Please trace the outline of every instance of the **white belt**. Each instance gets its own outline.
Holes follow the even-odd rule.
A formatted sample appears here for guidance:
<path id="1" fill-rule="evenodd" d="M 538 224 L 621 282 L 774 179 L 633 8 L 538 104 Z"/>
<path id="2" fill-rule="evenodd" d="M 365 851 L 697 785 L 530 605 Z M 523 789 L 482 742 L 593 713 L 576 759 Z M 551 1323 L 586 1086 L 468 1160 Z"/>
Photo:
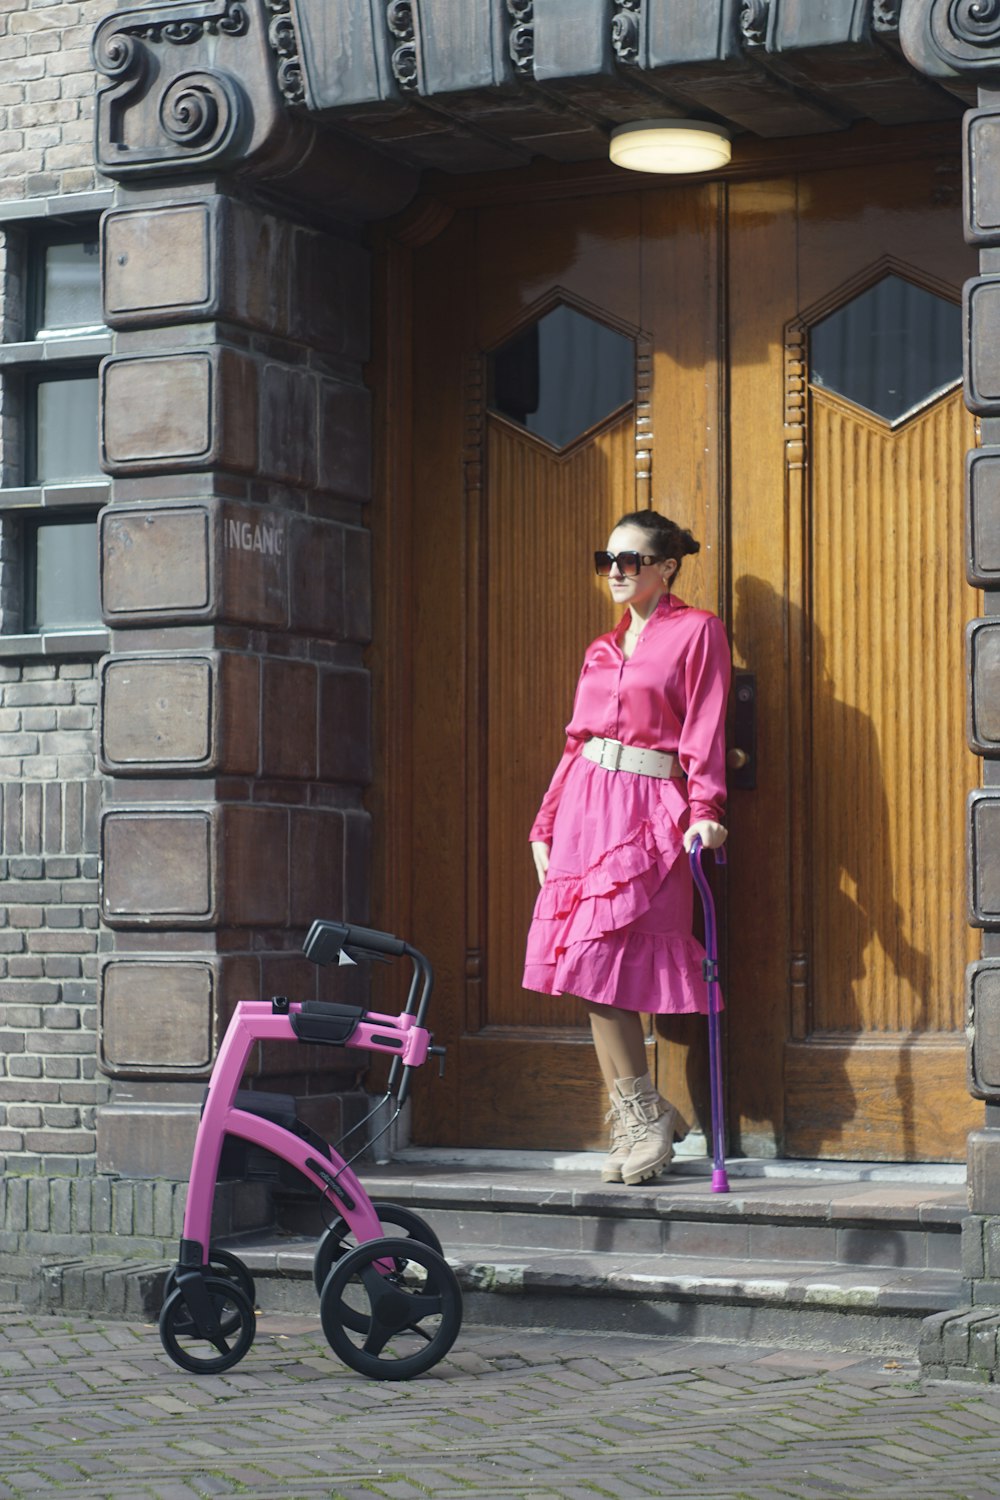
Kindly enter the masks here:
<path id="1" fill-rule="evenodd" d="M 594 737 L 585 743 L 582 752 L 583 757 L 610 771 L 620 770 L 663 779 L 683 777 L 683 772 L 675 754 L 623 744 L 613 739 Z"/>

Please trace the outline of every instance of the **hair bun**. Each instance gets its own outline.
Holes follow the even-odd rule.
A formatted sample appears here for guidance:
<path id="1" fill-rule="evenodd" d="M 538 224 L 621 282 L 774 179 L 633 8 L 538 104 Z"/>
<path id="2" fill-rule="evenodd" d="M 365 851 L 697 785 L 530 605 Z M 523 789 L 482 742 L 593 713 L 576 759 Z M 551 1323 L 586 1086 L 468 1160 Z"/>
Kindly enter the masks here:
<path id="1" fill-rule="evenodd" d="M 683 529 L 679 528 L 680 537 L 683 555 L 691 555 L 700 552 L 700 542 L 696 540 L 688 529 Z"/>

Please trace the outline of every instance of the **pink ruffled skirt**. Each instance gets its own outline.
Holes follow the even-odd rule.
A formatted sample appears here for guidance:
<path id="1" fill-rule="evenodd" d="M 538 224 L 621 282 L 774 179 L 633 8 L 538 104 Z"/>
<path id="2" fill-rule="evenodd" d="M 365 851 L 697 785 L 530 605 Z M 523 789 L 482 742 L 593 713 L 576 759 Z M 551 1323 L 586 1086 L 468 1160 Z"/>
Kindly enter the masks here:
<path id="1" fill-rule="evenodd" d="M 708 1013 L 708 989 L 702 973 L 703 947 L 692 935 L 693 884 L 681 837 L 688 820 L 688 804 L 680 782 L 624 772 L 610 773 L 579 756 L 570 768 L 556 818 L 547 877 L 539 893 L 529 931 L 523 984 L 526 989 L 554 995 L 563 993 L 628 1010 L 653 1014 Z"/>

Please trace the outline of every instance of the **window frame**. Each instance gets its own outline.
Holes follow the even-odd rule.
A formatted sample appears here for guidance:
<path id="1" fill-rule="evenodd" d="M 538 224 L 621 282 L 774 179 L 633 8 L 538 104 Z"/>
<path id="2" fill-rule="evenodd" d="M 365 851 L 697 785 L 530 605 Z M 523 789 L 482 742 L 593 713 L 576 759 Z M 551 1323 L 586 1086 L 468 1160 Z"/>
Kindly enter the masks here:
<path id="1" fill-rule="evenodd" d="M 111 499 L 111 481 L 96 472 L 62 480 L 27 482 L 37 463 L 37 411 L 33 405 L 38 384 L 54 377 L 85 378 L 97 376 L 100 360 L 112 351 L 112 333 L 103 325 L 83 324 L 63 329 L 46 329 L 41 321 L 44 310 L 44 254 L 50 245 L 86 242 L 100 236 L 100 212 L 113 203 L 110 191 L 0 205 L 0 227 L 7 250 L 4 293 L 15 305 L 0 324 L 0 381 L 4 388 L 3 417 L 6 438 L 13 438 L 14 458 L 5 455 L 0 477 L 0 532 L 11 554 L 4 562 L 19 598 L 0 622 L 0 659 L 60 656 L 98 656 L 108 649 L 111 635 L 99 616 L 91 626 L 45 629 L 32 627 L 32 597 L 38 581 L 28 575 L 33 550 L 28 543 L 29 530 L 49 516 L 92 517 L 96 534 L 99 511 Z"/>

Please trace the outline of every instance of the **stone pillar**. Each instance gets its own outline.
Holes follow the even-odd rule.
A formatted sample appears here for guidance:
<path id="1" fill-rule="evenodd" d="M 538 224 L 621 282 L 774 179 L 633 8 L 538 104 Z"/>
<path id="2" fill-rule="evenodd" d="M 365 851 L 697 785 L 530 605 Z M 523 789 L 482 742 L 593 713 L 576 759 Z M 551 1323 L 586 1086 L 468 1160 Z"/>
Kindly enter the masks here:
<path id="1" fill-rule="evenodd" d="M 983 1128 L 970 1134 L 968 1148 L 969 1217 L 963 1225 L 963 1265 L 967 1300 L 961 1308 L 927 1319 L 919 1351 L 927 1374 L 980 1381 L 1000 1380 L 1000 706 L 1000 354 L 1000 4 L 958 0 L 903 0 L 900 37 L 912 63 L 933 78 L 965 79 L 978 86 L 978 106 L 967 113 L 964 124 L 965 239 L 980 247 L 980 274 L 964 288 L 966 405 L 980 417 L 982 446 L 966 455 L 966 562 L 969 581 L 984 590 L 985 615 L 968 626 L 968 735 L 971 748 L 983 758 L 983 786 L 969 795 L 967 834 L 968 917 L 982 932 L 982 956 L 967 973 L 968 1075 L 970 1093 L 986 1102 Z"/>
<path id="2" fill-rule="evenodd" d="M 316 915 L 367 920 L 370 829 L 361 795 L 370 775 L 369 680 L 362 653 L 370 631 L 370 544 L 361 509 L 370 496 L 370 400 L 362 379 L 371 317 L 363 221 L 399 210 L 415 190 L 414 171 L 325 131 L 300 108 L 304 90 L 290 0 L 174 0 L 119 9 L 96 27 L 92 57 L 103 82 L 95 107 L 97 164 L 119 186 L 102 231 L 105 313 L 116 344 L 101 374 L 101 459 L 113 480 L 112 502 L 101 516 L 101 603 L 112 641 L 100 672 L 101 764 L 111 786 L 101 819 L 102 919 L 115 936 L 99 982 L 100 1065 L 114 1084 L 96 1125 L 99 1169 L 129 1177 L 186 1177 L 204 1084 L 234 1001 L 273 993 L 362 999 L 361 982 L 314 969 L 299 955 L 304 931 Z M 289 1045 L 269 1050 L 252 1082 L 296 1095 L 306 1122 L 333 1136 L 363 1107 L 360 1054 Z"/>
<path id="3" fill-rule="evenodd" d="M 369 820 L 360 800 L 370 772 L 369 681 L 361 656 L 370 631 L 369 535 L 360 522 L 370 483 L 370 400 L 360 373 L 368 351 L 368 256 L 357 242 L 303 228 L 217 191 L 174 190 L 113 209 L 102 222 L 106 317 L 117 338 L 100 378 L 102 462 L 114 478 L 113 501 L 100 517 L 102 608 L 113 642 L 100 671 L 101 767 L 112 780 L 101 823 L 102 919 L 116 934 L 100 983 L 100 1062 L 116 1084 L 98 1119 L 99 1169 L 129 1176 L 185 1176 L 205 1078 L 234 1000 L 281 992 L 308 999 L 328 979 L 298 955 L 304 930 L 316 915 L 367 919 Z M 326 1134 L 339 1129 L 343 1091 L 355 1089 L 362 1056 L 300 1047 L 265 1059 L 257 1081 L 304 1096 L 303 1116 Z"/>

